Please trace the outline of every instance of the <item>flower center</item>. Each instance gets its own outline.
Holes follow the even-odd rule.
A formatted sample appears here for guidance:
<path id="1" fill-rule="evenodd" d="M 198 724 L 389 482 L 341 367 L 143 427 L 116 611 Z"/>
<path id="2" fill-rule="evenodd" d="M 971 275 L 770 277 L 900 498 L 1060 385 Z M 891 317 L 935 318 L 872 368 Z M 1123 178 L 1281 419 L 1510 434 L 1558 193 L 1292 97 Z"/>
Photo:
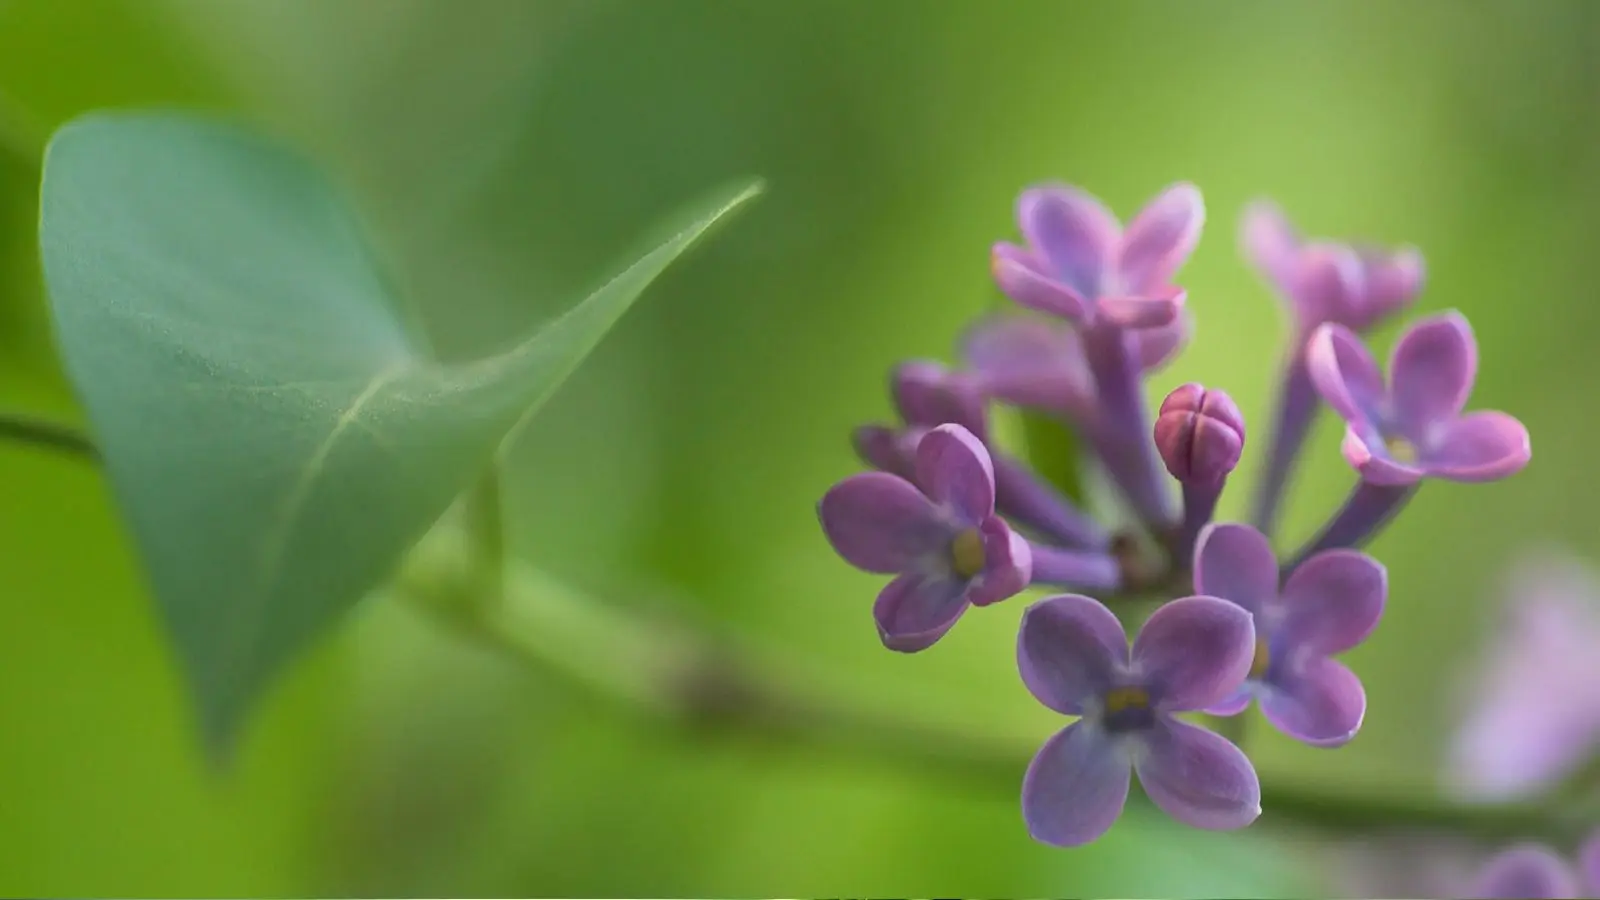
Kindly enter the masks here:
<path id="1" fill-rule="evenodd" d="M 1107 731 L 1114 733 L 1123 733 L 1147 728 L 1154 724 L 1154 715 L 1147 690 L 1137 686 L 1122 686 L 1109 689 L 1103 696 L 1102 722 Z"/>
<path id="2" fill-rule="evenodd" d="M 1385 440 L 1385 445 L 1391 459 L 1402 464 L 1415 464 L 1418 459 L 1418 452 L 1416 446 L 1409 440 L 1403 437 L 1393 437 Z"/>
<path id="3" fill-rule="evenodd" d="M 1255 647 L 1255 651 L 1248 677 L 1252 679 L 1261 679 L 1267 671 L 1270 664 L 1270 656 L 1268 644 L 1264 639 L 1257 639 Z"/>
<path id="4" fill-rule="evenodd" d="M 958 533 L 951 543 L 949 550 L 951 566 L 956 575 L 964 579 L 970 579 L 979 575 L 985 567 L 986 559 L 982 534 L 975 528 L 969 528 Z"/>

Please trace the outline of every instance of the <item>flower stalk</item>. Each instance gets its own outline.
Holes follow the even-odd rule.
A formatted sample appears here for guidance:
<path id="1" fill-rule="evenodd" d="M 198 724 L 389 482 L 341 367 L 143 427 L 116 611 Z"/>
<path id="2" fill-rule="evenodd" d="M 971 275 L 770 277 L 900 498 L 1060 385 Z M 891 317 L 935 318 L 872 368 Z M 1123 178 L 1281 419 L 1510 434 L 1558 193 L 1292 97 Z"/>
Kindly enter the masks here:
<path id="1" fill-rule="evenodd" d="M 479 603 L 480 615 L 466 620 L 447 614 L 441 621 L 462 638 L 502 654 L 540 677 L 556 676 L 623 711 L 670 728 L 783 754 L 803 763 L 825 756 L 897 775 L 939 780 L 1012 803 L 1033 749 L 1025 743 L 983 736 L 967 722 L 941 722 L 912 717 L 857 699 L 871 694 L 860 685 L 830 678 L 826 670 L 806 666 L 775 651 L 708 635 L 680 621 L 651 620 L 592 596 L 515 559 L 506 569 L 506 591 L 500 603 Z M 1549 805 L 1459 803 L 1393 793 L 1368 795 L 1269 783 L 1261 785 L 1262 815 L 1258 825 L 1341 836 L 1430 831 L 1493 842 L 1532 838 L 1558 843 L 1577 841 L 1588 827 L 1582 811 Z M 413 551 L 394 583 L 393 595 L 429 614 L 475 603 L 483 582 L 474 570 L 479 556 L 462 530 L 441 526 Z M 1147 799 L 1136 792 L 1129 797 L 1130 815 L 1154 814 Z"/>

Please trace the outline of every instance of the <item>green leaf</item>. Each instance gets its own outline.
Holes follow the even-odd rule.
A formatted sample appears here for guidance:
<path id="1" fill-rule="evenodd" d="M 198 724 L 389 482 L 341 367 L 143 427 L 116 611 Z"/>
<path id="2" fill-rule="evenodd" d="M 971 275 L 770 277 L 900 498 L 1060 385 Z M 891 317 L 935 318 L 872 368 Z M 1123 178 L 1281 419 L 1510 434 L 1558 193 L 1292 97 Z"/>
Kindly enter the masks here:
<path id="1" fill-rule="evenodd" d="M 512 432 L 550 395 L 661 271 L 717 221 L 760 191 L 755 184 L 721 198 L 566 314 L 504 353 L 461 364 L 436 363 L 403 318 L 350 213 L 312 166 L 282 148 L 234 127 L 171 115 L 95 115 L 67 124 L 48 145 L 42 191 L 41 238 L 44 266 L 65 365 L 104 452 L 109 478 L 186 673 L 209 750 L 227 751 L 243 718 L 276 674 L 358 600 L 392 574 L 401 559 L 490 461 Z"/>

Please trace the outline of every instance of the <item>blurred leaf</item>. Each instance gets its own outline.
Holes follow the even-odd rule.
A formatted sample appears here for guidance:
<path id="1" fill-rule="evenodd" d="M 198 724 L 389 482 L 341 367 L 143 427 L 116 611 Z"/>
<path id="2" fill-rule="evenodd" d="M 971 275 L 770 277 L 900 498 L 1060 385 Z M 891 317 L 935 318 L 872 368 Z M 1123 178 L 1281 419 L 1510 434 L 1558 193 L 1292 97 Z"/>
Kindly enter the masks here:
<path id="1" fill-rule="evenodd" d="M 233 127 L 163 115 L 94 115 L 64 127 L 47 150 L 41 218 L 43 257 L 65 363 L 106 455 L 109 474 L 188 676 L 207 745 L 225 752 L 248 708 L 281 667 L 381 580 L 488 462 L 498 447 L 559 385 L 655 277 L 711 225 L 757 192 L 751 186 L 723 198 L 562 317 L 505 353 L 458 365 L 438 364 L 410 328 L 367 252 L 358 224 L 315 170 L 297 156 Z"/>

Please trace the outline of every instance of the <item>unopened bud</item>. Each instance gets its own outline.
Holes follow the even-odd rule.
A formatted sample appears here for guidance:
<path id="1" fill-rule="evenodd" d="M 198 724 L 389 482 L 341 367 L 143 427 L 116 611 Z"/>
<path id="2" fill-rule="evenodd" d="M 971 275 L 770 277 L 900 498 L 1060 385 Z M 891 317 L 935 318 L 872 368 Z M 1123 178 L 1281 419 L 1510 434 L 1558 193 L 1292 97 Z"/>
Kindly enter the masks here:
<path id="1" fill-rule="evenodd" d="M 1197 382 L 1178 387 L 1162 402 L 1154 429 L 1156 446 L 1169 473 L 1180 482 L 1202 484 L 1221 480 L 1236 467 L 1241 457 L 1245 434 L 1243 418 L 1237 406 L 1224 391 L 1207 389 Z"/>

